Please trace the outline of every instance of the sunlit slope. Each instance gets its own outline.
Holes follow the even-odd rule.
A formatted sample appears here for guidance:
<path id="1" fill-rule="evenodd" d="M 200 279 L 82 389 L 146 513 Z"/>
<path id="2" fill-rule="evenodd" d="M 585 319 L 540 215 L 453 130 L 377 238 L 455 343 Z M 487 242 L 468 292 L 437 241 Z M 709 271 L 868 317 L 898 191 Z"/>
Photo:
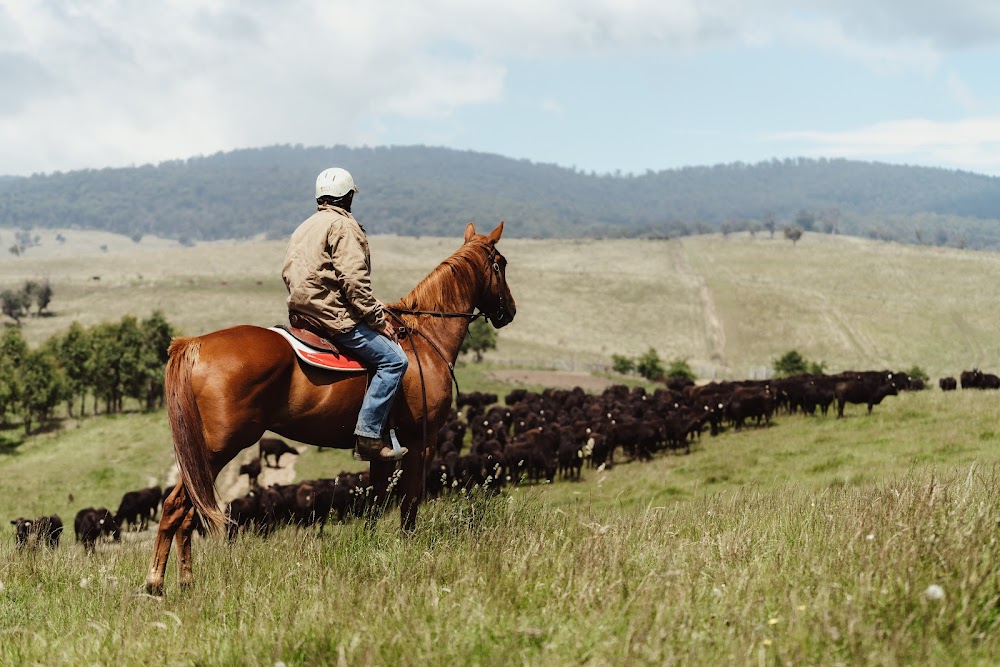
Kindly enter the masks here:
<path id="1" fill-rule="evenodd" d="M 995 305 L 994 286 L 1000 283 L 1000 254 L 895 244 L 807 233 L 797 244 L 763 234 L 702 235 L 672 241 L 626 240 L 503 240 L 500 247 L 509 259 L 508 279 L 519 308 L 516 321 L 502 331 L 494 361 L 515 366 L 590 369 L 609 364 L 612 353 L 635 355 L 654 347 L 663 359 L 686 358 L 703 378 L 742 378 L 765 371 L 776 357 L 793 348 L 830 369 L 921 366 L 934 377 L 973 367 L 1000 370 L 1000 312 Z M 145 238 L 140 244 L 119 237 L 69 230 L 62 244 L 53 240 L 54 232 L 20 256 L 0 255 L 0 286 L 15 289 L 26 280 L 49 280 L 55 288 L 50 317 L 28 319 L 22 330 L 36 344 L 77 320 L 87 325 L 132 313 L 142 317 L 158 308 L 186 334 L 197 334 L 239 323 L 270 325 L 285 319 L 285 290 L 280 277 L 284 241 L 219 242 L 188 247 Z M 402 296 L 459 246 L 465 223 L 456 223 L 455 238 L 371 237 L 375 292 L 384 301 Z M 479 223 L 480 231 L 489 231 L 495 222 Z M 0 232 L 0 244 L 13 236 Z"/>

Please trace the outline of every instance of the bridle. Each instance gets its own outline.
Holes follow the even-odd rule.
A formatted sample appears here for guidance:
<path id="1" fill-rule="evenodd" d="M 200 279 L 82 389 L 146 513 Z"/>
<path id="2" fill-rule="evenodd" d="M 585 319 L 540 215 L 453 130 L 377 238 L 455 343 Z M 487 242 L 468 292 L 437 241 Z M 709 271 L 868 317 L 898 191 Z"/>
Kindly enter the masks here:
<path id="1" fill-rule="evenodd" d="M 423 439 L 425 446 L 427 441 L 427 405 L 426 388 L 422 366 L 413 338 L 410 334 L 419 334 L 431 347 L 446 364 L 456 390 L 455 401 L 460 391 L 453 364 L 447 357 L 436 342 L 420 329 L 408 327 L 400 315 L 425 315 L 443 318 L 467 318 L 470 324 L 481 317 L 494 324 L 504 322 L 509 315 L 504 295 L 507 290 L 506 277 L 497 260 L 498 250 L 491 244 L 487 252 L 487 267 L 492 270 L 489 273 L 489 281 L 483 291 L 483 295 L 488 294 L 496 279 L 501 289 L 497 290 L 498 309 L 490 315 L 477 307 L 473 313 L 462 312 L 417 310 L 385 307 L 385 311 L 398 322 L 397 332 L 400 339 L 409 338 L 414 357 L 417 363 L 422 392 L 423 410 Z"/>
<path id="2" fill-rule="evenodd" d="M 488 247 L 487 266 L 492 270 L 489 274 L 489 281 L 484 290 L 483 294 L 488 293 L 496 279 L 500 284 L 501 289 L 497 289 L 498 307 L 494 313 L 488 314 L 480 309 L 472 313 L 462 312 L 419 310 L 396 308 L 385 308 L 399 321 L 401 326 L 399 332 L 404 335 L 410 331 L 397 315 L 425 315 L 444 318 L 467 318 L 470 323 L 481 317 L 493 323 L 503 323 L 509 315 L 504 295 L 507 287 L 505 275 L 497 260 L 498 251 L 492 245 Z"/>

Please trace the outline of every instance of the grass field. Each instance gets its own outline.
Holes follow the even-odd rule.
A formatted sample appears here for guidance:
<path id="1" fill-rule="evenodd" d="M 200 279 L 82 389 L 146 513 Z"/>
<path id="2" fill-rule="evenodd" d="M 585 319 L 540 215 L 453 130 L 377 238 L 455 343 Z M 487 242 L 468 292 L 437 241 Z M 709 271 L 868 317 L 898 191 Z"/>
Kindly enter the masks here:
<path id="1" fill-rule="evenodd" d="M 195 587 L 181 592 L 171 565 L 162 601 L 141 594 L 152 533 L 135 533 L 87 558 L 68 531 L 58 552 L 16 553 L 10 528 L 0 543 L 0 664 L 512 664 L 994 664 L 1000 652 L 1000 575 L 995 562 L 1000 503 L 1000 394 L 975 391 L 934 391 L 890 397 L 869 416 L 853 405 L 844 419 L 778 415 L 771 427 L 705 437 L 693 452 L 584 472 L 584 481 L 515 488 L 496 497 L 451 498 L 424 506 L 415 537 L 400 538 L 395 512 L 370 532 L 358 521 L 328 527 L 324 535 L 287 528 L 267 539 L 241 538 L 232 548 L 214 537 L 195 542 Z M 543 368 L 600 362 L 613 352 L 638 353 L 653 344 L 665 358 L 688 357 L 704 376 L 742 376 L 792 347 L 839 368 L 921 365 L 933 375 L 1000 364 L 994 333 L 999 317 L 987 299 L 1000 268 L 998 255 L 889 245 L 807 234 L 798 244 L 733 235 L 666 242 L 502 242 L 519 313 L 483 366 L 460 366 L 462 389 L 506 392 L 487 372 L 515 364 Z M 189 334 L 242 322 L 272 324 L 283 317 L 283 288 L 277 275 L 283 244 L 263 241 L 177 248 L 166 242 L 73 237 L 0 259 L 4 287 L 45 276 L 53 282 L 55 316 L 28 321 L 25 335 L 37 342 L 76 319 L 88 324 L 159 309 Z M 163 482 L 173 458 L 163 413 L 90 417 L 29 439 L 0 451 L 0 519 L 58 512 L 69 524 L 77 508 L 116 504 L 125 490 Z M 457 245 L 457 240 L 373 238 L 378 294 L 388 299 L 404 292 Z M 344 453 L 307 449 L 295 464 L 299 480 L 359 469 Z"/>
<path id="2" fill-rule="evenodd" d="M 164 602 L 140 594 L 152 532 L 134 534 L 88 559 L 69 533 L 58 553 L 16 554 L 9 539 L 0 546 L 0 664 L 274 664 L 414 664 L 443 660 L 466 664 L 759 663 L 989 663 L 999 649 L 1000 579 L 995 564 L 1000 446 L 996 397 L 990 392 L 928 392 L 890 398 L 869 417 L 857 408 L 844 419 L 782 416 L 770 427 L 708 437 L 688 456 L 660 456 L 650 463 L 622 463 L 605 471 L 587 470 L 582 481 L 518 488 L 493 499 L 438 501 L 424 508 L 415 538 L 399 538 L 395 513 L 371 533 L 358 521 L 328 527 L 321 539 L 312 532 L 286 528 L 267 540 L 247 537 L 231 548 L 213 538 L 195 544 L 196 587 L 180 592 L 171 567 Z M 146 483 L 169 463 L 169 446 L 162 415 L 87 418 L 78 429 L 31 440 L 0 461 L 0 511 L 6 516 L 116 503 L 122 489 Z M 296 464 L 300 480 L 357 468 L 340 452 L 307 450 Z M 943 601 L 927 597 L 932 584 L 945 592 Z"/>
<path id="3" fill-rule="evenodd" d="M 500 332 L 500 346 L 489 358 L 507 366 L 588 370 L 609 363 L 612 354 L 640 354 L 653 346 L 663 359 L 686 358 L 703 379 L 743 378 L 770 367 L 774 359 L 793 348 L 835 372 L 846 369 L 920 366 L 934 378 L 974 367 L 1000 370 L 1000 313 L 993 304 L 993 289 L 1000 279 L 1000 254 L 876 242 L 808 233 L 796 245 L 764 235 L 694 236 L 674 241 L 609 240 L 603 241 L 503 240 L 500 246 L 509 259 L 508 280 L 519 307 L 516 323 Z M 87 325 L 131 314 L 143 317 L 157 307 L 186 334 L 197 334 L 244 322 L 268 326 L 285 320 L 285 290 L 280 278 L 284 241 L 221 242 L 183 247 L 152 238 L 137 244 L 125 238 L 68 230 L 63 244 L 53 241 L 54 232 L 19 257 L 0 254 L 0 285 L 6 288 L 45 277 L 53 286 L 52 317 L 30 319 L 24 326 L 25 336 L 38 343 L 77 320 Z M 463 225 L 456 225 L 455 238 L 372 237 L 375 293 L 386 301 L 403 295 L 460 245 Z M 12 234 L 0 232 L 0 244 Z"/>

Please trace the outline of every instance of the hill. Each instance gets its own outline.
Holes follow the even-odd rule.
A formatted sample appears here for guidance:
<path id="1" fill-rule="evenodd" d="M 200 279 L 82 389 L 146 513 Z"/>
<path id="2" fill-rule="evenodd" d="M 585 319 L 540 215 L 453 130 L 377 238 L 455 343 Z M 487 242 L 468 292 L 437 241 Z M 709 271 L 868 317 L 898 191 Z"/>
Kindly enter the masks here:
<path id="1" fill-rule="evenodd" d="M 509 261 L 508 279 L 519 309 L 515 323 L 499 332 L 499 350 L 487 354 L 488 363 L 505 368 L 549 368 L 582 371 L 607 369 L 612 354 L 638 355 L 653 347 L 663 359 L 686 358 L 702 379 L 743 378 L 768 372 L 773 360 L 792 348 L 826 365 L 830 372 L 861 368 L 907 369 L 918 364 L 934 378 L 976 366 L 989 370 L 1000 370 L 998 323 L 991 287 L 1000 280 L 1000 255 L 979 251 L 922 247 L 810 233 L 796 244 L 764 234 L 710 234 L 671 240 L 543 240 L 506 238 L 499 245 Z M 279 274 L 286 242 L 274 240 L 209 242 L 188 246 L 149 237 L 139 243 L 104 233 L 56 230 L 40 234 L 39 243 L 18 256 L 0 253 L 0 288 L 14 288 L 29 280 L 48 278 L 54 290 L 50 317 L 27 319 L 23 334 L 35 345 L 77 320 L 86 326 L 131 314 L 144 317 L 157 308 L 186 334 L 198 334 L 244 322 L 268 326 L 285 320 L 285 289 Z M 371 237 L 375 292 L 384 301 L 402 296 L 461 244 L 462 224 L 455 224 L 447 238 Z M 10 230 L 0 230 L 0 241 L 10 238 Z"/>
<path id="2" fill-rule="evenodd" d="M 514 235 L 525 237 L 673 237 L 716 230 L 762 229 L 796 224 L 806 229 L 919 244 L 1000 249 L 1000 179 L 965 172 L 844 160 L 792 159 L 675 169 L 636 175 L 602 175 L 482 153 L 419 146 L 374 148 L 271 146 L 120 169 L 87 170 L 0 179 L 0 226 L 24 229 L 65 227 L 109 231 L 137 239 L 150 235 L 187 241 L 286 236 L 310 211 L 314 176 L 331 163 L 349 166 L 363 189 L 354 210 L 373 232 L 406 235 L 449 235 L 454 225 L 469 220 L 505 220 L 514 224 Z"/>

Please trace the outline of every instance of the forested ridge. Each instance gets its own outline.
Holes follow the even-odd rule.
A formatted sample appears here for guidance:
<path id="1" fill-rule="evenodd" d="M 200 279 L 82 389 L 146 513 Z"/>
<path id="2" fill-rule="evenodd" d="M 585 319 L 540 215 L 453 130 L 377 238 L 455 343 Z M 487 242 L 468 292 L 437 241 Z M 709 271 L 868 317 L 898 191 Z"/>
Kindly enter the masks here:
<path id="1" fill-rule="evenodd" d="M 371 233 L 451 236 L 469 219 L 485 224 L 507 220 L 509 235 L 525 237 L 665 237 L 712 231 L 761 231 L 795 225 L 809 232 L 840 233 L 913 243 L 1000 249 L 1000 179 L 967 172 L 836 159 L 791 159 L 674 169 L 642 174 L 597 174 L 490 154 L 420 146 L 365 148 L 284 146 L 240 150 L 151 165 L 0 178 L 0 226 L 19 228 L 79 228 L 105 230 L 139 238 L 148 234 L 190 242 L 255 236 L 284 237 L 311 212 L 314 176 L 330 164 L 348 167 L 361 189 L 354 212 Z"/>

